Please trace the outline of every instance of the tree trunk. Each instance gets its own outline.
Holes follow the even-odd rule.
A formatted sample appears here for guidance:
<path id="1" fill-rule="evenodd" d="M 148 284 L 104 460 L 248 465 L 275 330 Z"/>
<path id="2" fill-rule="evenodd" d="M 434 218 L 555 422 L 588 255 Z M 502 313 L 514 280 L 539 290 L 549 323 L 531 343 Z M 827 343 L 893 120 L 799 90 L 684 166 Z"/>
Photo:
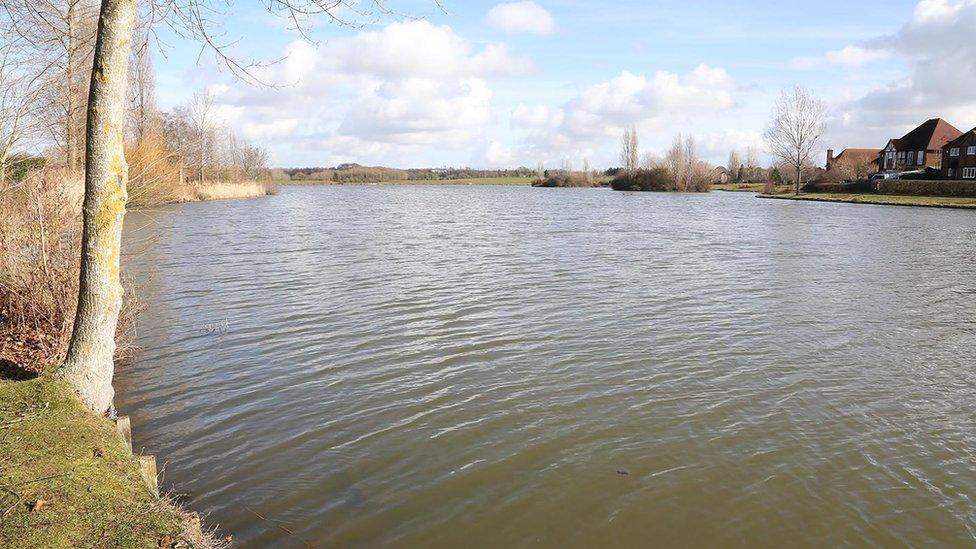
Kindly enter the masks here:
<path id="1" fill-rule="evenodd" d="M 797 166 L 796 175 L 795 194 L 798 195 L 800 194 L 801 176 L 802 168 Z"/>
<path id="2" fill-rule="evenodd" d="M 127 168 L 123 149 L 125 104 L 129 57 L 134 27 L 137 0 L 102 0 L 98 26 L 87 112 L 86 146 L 82 249 L 78 305 L 66 360 L 57 375 L 72 384 L 86 406 L 96 413 L 104 412 L 111 407 L 114 391 L 111 385 L 114 367 L 115 333 L 123 295 L 119 272 L 121 235 L 127 197 Z"/>

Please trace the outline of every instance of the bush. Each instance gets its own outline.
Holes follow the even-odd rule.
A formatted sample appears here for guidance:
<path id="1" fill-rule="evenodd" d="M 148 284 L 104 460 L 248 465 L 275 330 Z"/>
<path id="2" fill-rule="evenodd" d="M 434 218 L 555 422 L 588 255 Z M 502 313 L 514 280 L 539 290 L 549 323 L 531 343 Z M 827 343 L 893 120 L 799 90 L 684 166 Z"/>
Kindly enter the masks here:
<path id="1" fill-rule="evenodd" d="M 620 191 L 680 192 L 706 192 L 710 190 L 711 185 L 708 180 L 707 174 L 708 170 L 702 169 L 691 170 L 683 183 L 679 182 L 668 168 L 659 165 L 649 168 L 644 168 L 628 172 L 621 172 L 611 182 L 611 188 Z"/>
<path id="2" fill-rule="evenodd" d="M 597 186 L 592 177 L 587 177 L 586 173 L 576 172 L 551 172 L 542 180 L 537 179 L 531 184 L 535 187 L 547 187 L 551 188 L 558 187 L 576 187 L 580 188 L 593 187 Z"/>
<path id="3" fill-rule="evenodd" d="M 954 180 L 934 180 L 900 179 L 898 180 L 882 180 L 877 182 L 878 192 L 885 194 L 922 196 L 967 197 L 976 197 L 976 181 Z"/>
<path id="4" fill-rule="evenodd" d="M 79 274 L 83 188 L 82 176 L 61 169 L 45 169 L 33 173 L 20 184 L 0 189 L 0 247 L 3 251 L 0 255 L 0 358 L 15 363 L 23 370 L 44 371 L 60 363 L 70 338 L 77 298 Z M 136 309 L 131 292 L 127 287 L 126 300 L 119 322 L 117 357 L 125 352 L 133 316 Z"/>
<path id="5" fill-rule="evenodd" d="M 867 180 L 857 180 L 859 181 L 849 182 L 819 181 L 805 184 L 801 189 L 803 192 L 814 193 L 868 193 L 875 192 L 875 186 L 874 182 Z"/>

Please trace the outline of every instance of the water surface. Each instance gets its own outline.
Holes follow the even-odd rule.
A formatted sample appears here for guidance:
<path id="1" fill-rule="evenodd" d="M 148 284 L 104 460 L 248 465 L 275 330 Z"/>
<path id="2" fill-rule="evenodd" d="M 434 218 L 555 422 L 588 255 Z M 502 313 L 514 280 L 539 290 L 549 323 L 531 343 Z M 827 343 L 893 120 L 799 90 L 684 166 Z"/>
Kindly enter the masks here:
<path id="1" fill-rule="evenodd" d="M 117 407 L 133 417 L 135 443 L 165 463 L 165 486 L 189 494 L 191 507 L 204 513 L 241 547 L 526 547 L 934 545 L 966 546 L 976 539 L 976 212 L 758 200 L 747 194 L 635 194 L 586 189 L 361 186 L 288 188 L 265 199 L 181 205 L 127 218 L 125 268 L 138 279 L 147 312 L 140 318 L 137 358 L 119 373 Z"/>

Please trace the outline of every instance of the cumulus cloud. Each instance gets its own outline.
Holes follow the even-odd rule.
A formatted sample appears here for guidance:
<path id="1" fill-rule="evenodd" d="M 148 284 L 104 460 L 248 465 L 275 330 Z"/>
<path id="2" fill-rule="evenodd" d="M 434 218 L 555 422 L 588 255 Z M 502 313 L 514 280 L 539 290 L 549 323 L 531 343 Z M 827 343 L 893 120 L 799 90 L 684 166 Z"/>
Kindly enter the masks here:
<path id="1" fill-rule="evenodd" d="M 625 71 L 613 79 L 588 87 L 561 107 L 519 105 L 512 113 L 512 127 L 530 130 L 525 140 L 527 147 L 537 156 L 581 155 L 604 141 L 617 139 L 623 128 L 635 125 L 651 128 L 661 128 L 669 122 L 703 117 L 730 109 L 735 106 L 734 93 L 737 86 L 735 80 L 723 69 L 701 65 L 689 73 L 681 75 L 660 70 L 649 77 Z"/>
<path id="2" fill-rule="evenodd" d="M 422 21 L 394 22 L 379 30 L 363 32 L 316 47 L 302 40 L 288 45 L 283 62 L 259 70 L 261 80 L 279 85 L 276 89 L 229 86 L 213 88 L 227 118 L 246 138 L 272 144 L 276 157 L 290 158 L 292 152 L 322 150 L 324 165 L 329 159 L 394 162 L 397 150 L 435 145 L 449 149 L 478 143 L 491 121 L 492 92 L 488 80 L 528 74 L 536 69 L 530 59 L 513 54 L 505 44 L 490 44 L 476 49 L 449 27 Z"/>
<path id="3" fill-rule="evenodd" d="M 352 105 L 338 130 L 339 135 L 356 137 L 368 141 L 409 145 L 441 145 L 468 141 L 479 134 L 490 120 L 490 102 L 492 94 L 483 80 L 469 79 L 458 81 L 441 81 L 413 78 L 384 83 Z"/>
<path id="4" fill-rule="evenodd" d="M 487 23 L 493 29 L 503 32 L 517 34 L 524 34 L 551 35 L 555 30 L 555 22 L 551 14 L 543 7 L 532 1 L 519 1 L 517 2 L 507 2 L 496 5 L 488 12 Z"/>
<path id="5" fill-rule="evenodd" d="M 976 0 L 923 0 L 916 5 L 911 20 L 896 33 L 874 40 L 869 46 L 889 51 L 909 64 L 909 71 L 905 76 L 886 83 L 858 98 L 842 103 L 831 127 L 832 133 L 854 146 L 876 144 L 880 147 L 889 138 L 898 135 L 929 118 L 942 116 L 965 131 L 976 122 L 971 90 L 976 86 L 976 43 L 969 38 L 976 25 Z"/>

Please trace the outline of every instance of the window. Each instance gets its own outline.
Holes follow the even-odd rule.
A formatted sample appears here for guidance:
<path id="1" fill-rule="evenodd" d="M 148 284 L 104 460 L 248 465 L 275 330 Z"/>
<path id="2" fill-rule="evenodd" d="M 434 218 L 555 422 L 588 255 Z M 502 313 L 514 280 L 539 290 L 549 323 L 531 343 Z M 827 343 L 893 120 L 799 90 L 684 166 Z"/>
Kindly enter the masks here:
<path id="1" fill-rule="evenodd" d="M 976 155 L 976 146 L 969 146 L 967 149 L 967 155 L 973 156 L 971 155 Z"/>
<path id="2" fill-rule="evenodd" d="M 920 165 L 924 165 L 924 161 L 925 151 L 919 151 L 917 157 L 917 165 L 922 166 Z"/>
<path id="3" fill-rule="evenodd" d="M 964 180 L 965 179 L 976 179 L 976 167 L 968 167 L 962 170 Z"/>
<path id="4" fill-rule="evenodd" d="M 960 148 L 956 147 L 950 149 L 950 156 L 955 157 L 961 156 L 960 155 Z"/>
<path id="5" fill-rule="evenodd" d="M 949 178 L 953 178 L 955 176 L 955 172 L 954 168 L 949 168 L 948 171 L 948 176 Z"/>

